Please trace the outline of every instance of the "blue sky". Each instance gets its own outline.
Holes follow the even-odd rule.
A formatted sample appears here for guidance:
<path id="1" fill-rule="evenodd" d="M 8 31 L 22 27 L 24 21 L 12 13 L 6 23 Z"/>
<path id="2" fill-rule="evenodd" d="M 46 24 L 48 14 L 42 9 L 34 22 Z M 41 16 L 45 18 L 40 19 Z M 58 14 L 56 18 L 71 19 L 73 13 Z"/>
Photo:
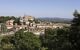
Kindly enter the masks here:
<path id="1" fill-rule="evenodd" d="M 71 18 L 74 16 L 72 15 L 75 9 L 78 9 L 76 10 L 80 11 L 80 0 L 0 0 L 0 16 L 3 15 L 7 16 L 8 15 L 13 16 L 11 15 L 18 16 L 23 16 L 24 14 L 29 15 L 31 15 L 37 17 L 58 17 L 67 18 Z"/>

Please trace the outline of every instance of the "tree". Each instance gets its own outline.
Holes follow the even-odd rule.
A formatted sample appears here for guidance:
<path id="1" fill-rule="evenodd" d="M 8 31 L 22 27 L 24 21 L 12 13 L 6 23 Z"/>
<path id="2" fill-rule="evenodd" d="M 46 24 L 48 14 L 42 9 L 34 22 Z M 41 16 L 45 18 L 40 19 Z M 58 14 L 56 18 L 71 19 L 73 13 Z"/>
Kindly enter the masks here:
<path id="1" fill-rule="evenodd" d="M 6 33 L 7 32 L 7 28 L 5 24 L 2 23 L 1 26 L 1 31 L 2 33 Z"/>
<path id="2" fill-rule="evenodd" d="M 21 25 L 20 20 L 20 18 L 15 18 L 14 23 L 13 21 L 14 26 L 16 22 L 18 25 Z"/>
<path id="3" fill-rule="evenodd" d="M 71 29 L 70 27 L 71 32 L 70 33 L 69 40 L 72 44 L 72 49 L 75 50 L 80 50 L 80 15 L 77 11 L 76 9 L 74 13 L 73 16 L 74 14 L 74 19 L 72 20 Z"/>
<path id="4" fill-rule="evenodd" d="M 1 47 L 2 50 L 14 50 L 15 48 L 15 47 L 10 41 L 12 40 L 12 36 L 4 36 L 1 41 L 0 43 Z"/>
<path id="5" fill-rule="evenodd" d="M 39 50 L 40 48 L 40 44 L 41 46 L 39 38 L 34 35 L 33 33 L 29 32 L 24 32 L 24 30 L 18 30 L 20 31 L 16 32 L 14 38 L 13 38 L 11 43 L 13 43 L 17 50 Z"/>
<path id="6" fill-rule="evenodd" d="M 16 18 L 13 16 L 9 17 L 11 16 L 1 16 L 0 19 L 0 23 L 7 23 L 5 22 L 11 19 L 15 20 Z"/>
<path id="7" fill-rule="evenodd" d="M 48 50 L 69 50 L 70 46 L 69 39 L 69 28 L 65 28 L 61 29 L 57 28 L 58 29 L 47 29 L 45 30 L 45 34 L 43 38 L 43 42 L 42 40 L 43 43 L 42 43 L 44 47 L 48 47 Z"/>

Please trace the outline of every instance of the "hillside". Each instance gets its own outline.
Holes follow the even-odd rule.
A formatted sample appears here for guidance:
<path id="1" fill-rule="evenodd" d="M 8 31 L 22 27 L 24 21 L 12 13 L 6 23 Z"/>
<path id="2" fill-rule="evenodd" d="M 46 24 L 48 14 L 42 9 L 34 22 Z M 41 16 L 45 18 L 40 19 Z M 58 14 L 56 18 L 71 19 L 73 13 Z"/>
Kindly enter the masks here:
<path id="1" fill-rule="evenodd" d="M 53 22 L 58 23 L 71 23 L 71 20 L 73 19 L 65 18 L 37 18 L 38 20 L 43 21 Z"/>

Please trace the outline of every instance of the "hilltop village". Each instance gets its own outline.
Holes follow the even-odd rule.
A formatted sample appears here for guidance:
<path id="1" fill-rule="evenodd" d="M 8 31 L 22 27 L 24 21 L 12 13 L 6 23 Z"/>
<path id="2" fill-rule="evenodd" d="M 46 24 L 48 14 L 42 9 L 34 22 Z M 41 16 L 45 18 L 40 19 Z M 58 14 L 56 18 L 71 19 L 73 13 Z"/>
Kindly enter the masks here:
<path id="1" fill-rule="evenodd" d="M 16 23 L 14 19 L 10 19 L 8 20 L 4 23 L 0 23 L 0 33 L 3 35 L 7 34 L 5 35 L 7 35 L 11 33 L 11 34 L 15 34 L 13 33 L 21 29 L 24 29 L 26 33 L 28 31 L 31 32 L 32 32 L 36 35 L 44 34 L 45 29 L 50 28 L 54 29 L 55 28 L 61 28 L 70 26 L 70 24 L 60 23 L 55 23 L 49 22 L 45 21 L 47 22 L 38 20 L 35 18 L 36 17 L 24 15 L 23 17 L 19 17 L 19 21 L 18 19 L 19 23 Z M 1 19 L 0 18 L 0 20 L 1 20 Z M 7 32 L 7 30 L 8 30 L 8 31 Z"/>

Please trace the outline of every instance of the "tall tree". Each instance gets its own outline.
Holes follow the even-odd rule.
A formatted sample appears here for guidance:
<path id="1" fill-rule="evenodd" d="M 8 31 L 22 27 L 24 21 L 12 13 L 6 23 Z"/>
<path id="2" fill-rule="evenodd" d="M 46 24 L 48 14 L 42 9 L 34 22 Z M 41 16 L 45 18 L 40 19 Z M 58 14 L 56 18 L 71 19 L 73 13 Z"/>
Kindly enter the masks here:
<path id="1" fill-rule="evenodd" d="M 80 15 L 77 11 L 76 9 L 74 13 L 73 16 L 74 14 L 74 19 L 72 20 L 71 29 L 70 28 L 71 32 L 69 38 L 69 40 L 72 44 L 72 49 L 75 50 L 80 50 Z"/>

